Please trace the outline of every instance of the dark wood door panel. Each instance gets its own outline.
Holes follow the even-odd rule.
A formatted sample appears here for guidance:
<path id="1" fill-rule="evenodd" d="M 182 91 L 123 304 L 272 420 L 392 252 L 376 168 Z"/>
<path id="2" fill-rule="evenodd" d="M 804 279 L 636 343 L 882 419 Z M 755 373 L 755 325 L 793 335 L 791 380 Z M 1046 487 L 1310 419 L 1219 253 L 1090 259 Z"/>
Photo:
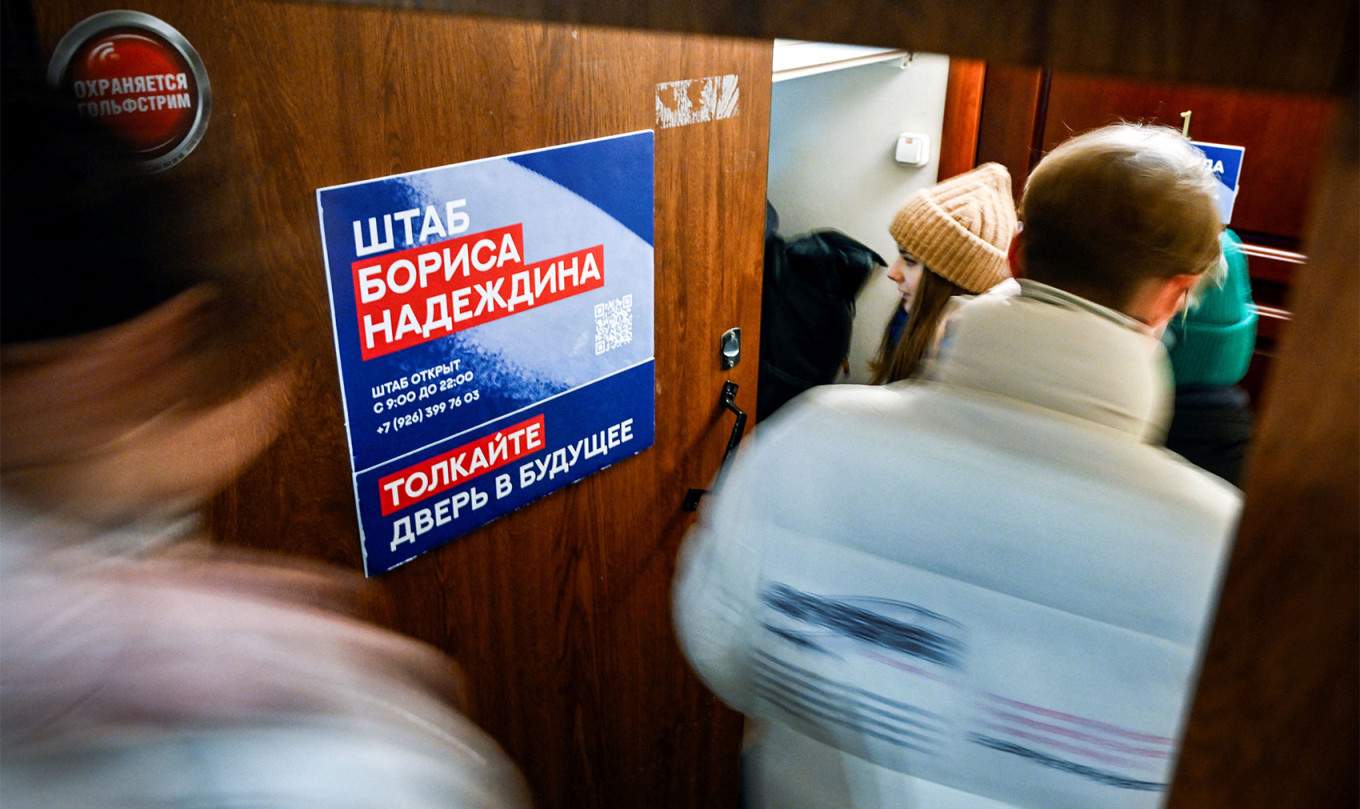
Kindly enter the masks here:
<path id="1" fill-rule="evenodd" d="M 1005 166 L 1011 175 L 1013 191 L 1018 202 L 1030 170 L 1041 154 L 1043 109 L 1046 101 L 1047 72 L 1039 68 L 997 64 L 987 64 L 978 128 L 977 163 L 996 162 Z"/>
<path id="2" fill-rule="evenodd" d="M 1232 225 L 1235 230 L 1279 236 L 1297 245 L 1302 236 L 1311 191 L 1319 167 L 1335 102 L 1321 97 L 1118 80 L 1107 77 L 1056 72 L 1051 76 L 1043 126 L 1044 152 L 1076 133 L 1120 120 L 1148 121 L 1182 128 L 1181 112 L 1192 111 L 1190 137 L 1199 141 L 1245 147 L 1240 190 L 1233 211 Z"/>

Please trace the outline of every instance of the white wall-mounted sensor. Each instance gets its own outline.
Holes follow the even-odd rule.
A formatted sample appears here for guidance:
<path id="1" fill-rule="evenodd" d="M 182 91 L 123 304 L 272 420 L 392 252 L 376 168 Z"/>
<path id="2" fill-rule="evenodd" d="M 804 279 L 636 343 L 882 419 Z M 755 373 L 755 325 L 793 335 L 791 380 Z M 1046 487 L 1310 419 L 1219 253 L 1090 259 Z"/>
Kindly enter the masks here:
<path id="1" fill-rule="evenodd" d="M 923 134 L 901 133 L 897 139 L 895 153 L 896 162 L 915 167 L 921 167 L 926 165 L 930 158 L 930 150 L 929 137 Z"/>

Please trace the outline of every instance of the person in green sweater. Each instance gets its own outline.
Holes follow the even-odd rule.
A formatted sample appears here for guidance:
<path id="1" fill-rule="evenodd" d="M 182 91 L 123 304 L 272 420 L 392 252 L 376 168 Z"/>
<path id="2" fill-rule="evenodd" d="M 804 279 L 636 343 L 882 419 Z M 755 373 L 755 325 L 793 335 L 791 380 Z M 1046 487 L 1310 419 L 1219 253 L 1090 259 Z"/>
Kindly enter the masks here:
<path id="1" fill-rule="evenodd" d="M 1226 228 L 1220 238 L 1227 269 L 1226 277 L 1220 286 L 1208 286 L 1182 316 L 1173 319 L 1162 338 L 1170 357 L 1175 385 L 1174 413 L 1165 445 L 1201 468 L 1240 486 L 1253 425 L 1248 394 L 1239 384 L 1248 370 L 1255 343 L 1257 315 L 1252 299 L 1247 258 L 1241 247 L 1241 238 Z"/>

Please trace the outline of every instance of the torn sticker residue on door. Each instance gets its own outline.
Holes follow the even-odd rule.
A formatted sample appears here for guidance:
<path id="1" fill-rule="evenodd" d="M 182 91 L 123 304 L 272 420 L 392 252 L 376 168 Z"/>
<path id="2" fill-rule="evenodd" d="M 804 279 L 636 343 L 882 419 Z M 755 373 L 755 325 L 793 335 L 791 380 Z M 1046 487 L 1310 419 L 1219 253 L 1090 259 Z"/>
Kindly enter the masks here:
<path id="1" fill-rule="evenodd" d="M 739 95 L 738 77 L 734 74 L 660 83 L 656 87 L 656 106 L 657 122 L 661 129 L 734 117 L 738 112 Z"/>

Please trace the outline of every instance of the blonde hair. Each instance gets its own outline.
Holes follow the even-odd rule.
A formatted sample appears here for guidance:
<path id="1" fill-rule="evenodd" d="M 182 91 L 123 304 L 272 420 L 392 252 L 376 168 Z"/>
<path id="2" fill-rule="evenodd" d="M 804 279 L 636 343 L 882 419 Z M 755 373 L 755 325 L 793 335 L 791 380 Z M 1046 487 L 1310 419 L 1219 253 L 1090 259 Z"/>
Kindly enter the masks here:
<path id="1" fill-rule="evenodd" d="M 1124 123 L 1086 132 L 1059 145 L 1037 165 L 1026 183 L 1021 203 L 1025 275 L 1031 279 L 1053 285 L 1112 308 L 1122 310 L 1145 280 L 1200 273 L 1216 266 L 1220 255 L 1218 235 L 1222 228 L 1215 201 L 1215 180 L 1201 153 L 1173 128 Z"/>

